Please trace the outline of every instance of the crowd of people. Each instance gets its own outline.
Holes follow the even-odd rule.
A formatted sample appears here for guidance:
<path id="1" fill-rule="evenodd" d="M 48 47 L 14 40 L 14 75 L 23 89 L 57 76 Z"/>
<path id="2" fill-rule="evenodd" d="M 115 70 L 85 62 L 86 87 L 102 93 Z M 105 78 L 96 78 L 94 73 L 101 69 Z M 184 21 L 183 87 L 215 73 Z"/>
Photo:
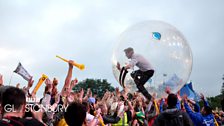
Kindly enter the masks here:
<path id="1" fill-rule="evenodd" d="M 96 95 L 92 94 L 91 89 L 88 89 L 86 94 L 83 89 L 75 93 L 72 89 L 77 83 L 76 79 L 72 80 L 73 61 L 70 60 L 68 71 L 63 88 L 59 91 L 57 87 L 59 82 L 54 78 L 53 80 L 47 79 L 45 82 L 45 89 L 43 93 L 43 96 L 38 103 L 28 102 L 26 98 L 35 98 L 36 94 L 30 94 L 29 90 L 34 82 L 31 78 L 26 87 L 22 88 L 4 85 L 2 75 L 0 78 L 0 106 L 1 110 L 0 117 L 0 126 L 221 126 L 224 121 L 224 113 L 221 111 L 217 113 L 213 111 L 202 94 L 201 99 L 204 103 L 202 107 L 200 107 L 198 102 L 194 101 L 186 96 L 181 97 L 177 94 L 171 93 L 168 87 L 165 91 L 168 95 L 168 97 L 159 99 L 156 98 L 156 94 L 152 94 L 151 99 L 144 98 L 146 97 L 138 92 L 131 94 L 126 87 L 121 92 L 118 88 L 113 92 L 106 91 L 106 92 L 102 98 L 98 98 Z"/>

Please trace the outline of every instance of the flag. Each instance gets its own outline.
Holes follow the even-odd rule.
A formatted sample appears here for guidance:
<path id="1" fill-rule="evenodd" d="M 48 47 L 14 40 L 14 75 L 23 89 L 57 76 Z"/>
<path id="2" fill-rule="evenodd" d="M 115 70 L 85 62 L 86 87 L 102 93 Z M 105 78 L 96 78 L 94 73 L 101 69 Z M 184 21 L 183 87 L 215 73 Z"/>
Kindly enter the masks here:
<path id="1" fill-rule="evenodd" d="M 32 77 L 26 70 L 22 65 L 19 61 L 19 63 L 17 67 L 15 71 L 14 69 L 14 72 L 22 76 L 25 80 L 29 81 L 31 78 Z"/>
<path id="2" fill-rule="evenodd" d="M 185 94 L 189 97 L 187 98 L 197 101 L 201 100 L 200 99 L 200 97 L 198 93 L 193 90 L 192 82 L 189 83 L 184 85 L 180 90 L 180 96 L 183 96 Z"/>

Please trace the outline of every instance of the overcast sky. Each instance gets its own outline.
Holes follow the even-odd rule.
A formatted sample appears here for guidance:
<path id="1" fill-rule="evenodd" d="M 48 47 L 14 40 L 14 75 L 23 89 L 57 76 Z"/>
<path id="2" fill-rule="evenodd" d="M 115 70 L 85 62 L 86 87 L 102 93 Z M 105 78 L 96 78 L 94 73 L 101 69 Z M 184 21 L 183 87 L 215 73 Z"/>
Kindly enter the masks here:
<path id="1" fill-rule="evenodd" d="M 195 90 L 205 93 L 206 96 L 213 96 L 219 94 L 222 84 L 222 77 L 224 73 L 224 1 L 220 0 L 170 0 L 168 1 L 162 0 L 91 0 L 87 1 L 81 0 L 0 0 L 0 73 L 4 75 L 4 81 L 6 86 L 9 82 L 13 70 L 17 67 L 19 60 L 30 74 L 34 76 L 35 82 L 37 82 L 42 73 L 47 74 L 50 78 L 57 77 L 60 83 L 59 88 L 64 84 L 64 80 L 67 72 L 68 65 L 54 57 L 57 55 L 83 63 L 87 66 L 85 71 L 73 70 L 73 77 L 77 77 L 80 81 L 86 78 L 99 78 L 106 79 L 115 86 L 119 86 L 112 73 L 111 64 L 111 57 L 113 49 L 120 34 L 127 28 L 137 23 L 147 20 L 161 20 L 175 26 L 178 30 L 182 32 L 191 47 L 193 55 L 193 69 L 189 80 L 193 80 Z M 18 81 L 23 86 L 27 84 L 18 74 L 13 74 L 11 83 L 15 85 Z M 37 93 L 41 96 L 42 92 Z M 40 90 L 44 89 L 43 85 Z"/>

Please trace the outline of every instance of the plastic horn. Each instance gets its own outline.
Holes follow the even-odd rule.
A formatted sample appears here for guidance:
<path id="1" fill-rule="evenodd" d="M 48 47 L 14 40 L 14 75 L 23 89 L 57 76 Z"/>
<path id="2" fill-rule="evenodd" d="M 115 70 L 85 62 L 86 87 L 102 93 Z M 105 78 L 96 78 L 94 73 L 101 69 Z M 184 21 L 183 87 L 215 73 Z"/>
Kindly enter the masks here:
<path id="1" fill-rule="evenodd" d="M 75 62 L 74 61 L 72 65 L 80 69 L 80 70 L 84 70 L 85 69 L 85 65 L 83 64 L 79 64 Z M 57 55 L 56 56 L 56 57 L 66 62 L 68 62 L 68 60 L 61 57 Z"/>
<path id="2" fill-rule="evenodd" d="M 105 126 L 105 125 L 102 119 L 100 118 L 98 118 L 101 125 L 101 126 Z"/>
<path id="3" fill-rule="evenodd" d="M 99 122 L 100 122 L 101 126 L 105 126 L 105 125 L 102 119 L 100 118 L 98 118 Z M 95 117 L 96 115 L 96 110 L 94 113 Z"/>
<path id="4" fill-rule="evenodd" d="M 34 89 L 33 88 L 32 94 L 36 94 L 37 91 L 42 84 L 42 83 L 49 77 L 44 74 L 42 74 L 42 76 L 39 80 L 37 84 Z"/>
<path id="5" fill-rule="evenodd" d="M 154 103 L 156 110 L 157 114 L 159 114 L 159 109 L 156 101 L 154 99 Z"/>

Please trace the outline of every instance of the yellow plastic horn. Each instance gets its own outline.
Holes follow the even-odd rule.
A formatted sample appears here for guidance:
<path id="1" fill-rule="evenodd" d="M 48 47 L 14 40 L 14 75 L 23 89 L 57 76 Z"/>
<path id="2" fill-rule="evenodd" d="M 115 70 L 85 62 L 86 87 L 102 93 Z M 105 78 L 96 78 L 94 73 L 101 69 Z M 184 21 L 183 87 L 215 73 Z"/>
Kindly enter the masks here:
<path id="1" fill-rule="evenodd" d="M 42 74 L 42 76 L 39 80 L 32 92 L 32 94 L 36 94 L 37 91 L 45 80 L 49 77 L 48 76 L 44 74 Z"/>
<path id="2" fill-rule="evenodd" d="M 98 118 L 99 122 L 100 122 L 101 126 L 105 126 L 105 125 L 102 119 L 100 118 Z M 94 116 L 96 116 L 96 110 L 94 113 Z"/>
<path id="3" fill-rule="evenodd" d="M 75 62 L 74 61 L 72 65 L 80 69 L 80 70 L 84 70 L 85 69 L 85 65 L 83 64 L 79 64 Z M 61 57 L 57 55 L 56 56 L 56 57 L 66 62 L 68 62 L 68 60 Z"/>

